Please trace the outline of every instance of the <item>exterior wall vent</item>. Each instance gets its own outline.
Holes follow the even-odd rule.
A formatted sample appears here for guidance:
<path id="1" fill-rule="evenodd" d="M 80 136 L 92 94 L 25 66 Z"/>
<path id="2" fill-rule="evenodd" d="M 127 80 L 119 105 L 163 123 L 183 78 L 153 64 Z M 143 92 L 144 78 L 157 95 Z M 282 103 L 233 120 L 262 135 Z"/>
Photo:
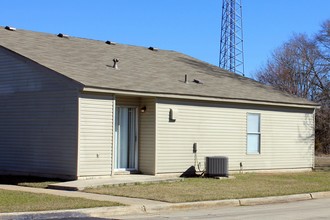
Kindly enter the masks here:
<path id="1" fill-rule="evenodd" d="M 149 47 L 148 49 L 154 51 L 158 51 L 158 48 L 153 47 Z"/>
<path id="2" fill-rule="evenodd" d="M 206 157 L 206 171 L 205 175 L 211 177 L 228 177 L 228 157 L 222 156 L 215 156 L 211 157 Z"/>
<path id="3" fill-rule="evenodd" d="M 16 31 L 16 28 L 8 26 L 6 26 L 5 29 L 8 30 L 12 31 Z"/>
<path id="4" fill-rule="evenodd" d="M 69 38 L 69 35 L 63 34 L 64 33 L 59 33 L 57 36 L 61 38 Z"/>
<path id="5" fill-rule="evenodd" d="M 105 43 L 109 45 L 116 45 L 116 43 L 111 41 L 106 41 Z"/>

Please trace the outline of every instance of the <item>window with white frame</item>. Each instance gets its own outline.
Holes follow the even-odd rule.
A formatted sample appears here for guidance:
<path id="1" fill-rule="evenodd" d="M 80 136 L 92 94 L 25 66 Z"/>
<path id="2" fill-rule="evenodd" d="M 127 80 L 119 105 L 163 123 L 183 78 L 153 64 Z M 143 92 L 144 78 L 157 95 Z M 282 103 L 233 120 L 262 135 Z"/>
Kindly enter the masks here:
<path id="1" fill-rule="evenodd" d="M 256 113 L 248 113 L 247 116 L 247 153 L 250 154 L 260 154 L 260 142 L 261 138 L 260 127 L 260 114 Z"/>

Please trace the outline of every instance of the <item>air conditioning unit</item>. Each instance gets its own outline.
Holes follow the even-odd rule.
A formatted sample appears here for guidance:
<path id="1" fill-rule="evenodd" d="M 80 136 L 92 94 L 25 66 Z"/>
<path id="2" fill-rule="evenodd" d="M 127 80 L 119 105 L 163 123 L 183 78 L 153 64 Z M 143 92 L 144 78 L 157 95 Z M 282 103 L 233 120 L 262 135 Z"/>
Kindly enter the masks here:
<path id="1" fill-rule="evenodd" d="M 211 157 L 206 157 L 206 170 L 205 175 L 211 177 L 217 177 L 215 176 L 224 177 L 228 177 L 228 157 L 222 156 L 213 156 Z"/>

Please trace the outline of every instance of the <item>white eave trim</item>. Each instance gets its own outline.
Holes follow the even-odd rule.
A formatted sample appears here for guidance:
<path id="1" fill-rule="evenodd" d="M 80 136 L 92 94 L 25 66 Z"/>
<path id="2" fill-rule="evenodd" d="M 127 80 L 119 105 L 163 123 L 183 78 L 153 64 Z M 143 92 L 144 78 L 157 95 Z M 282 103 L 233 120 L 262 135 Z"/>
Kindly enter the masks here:
<path id="1" fill-rule="evenodd" d="M 301 108 L 312 108 L 310 109 L 320 108 L 320 106 L 318 105 L 312 105 L 283 103 L 274 102 L 256 101 L 251 100 L 235 99 L 228 99 L 224 98 L 210 97 L 191 95 L 170 94 L 158 93 L 143 92 L 127 91 L 108 89 L 89 87 L 84 87 L 83 92 L 88 92 L 107 93 L 114 94 L 129 95 L 134 96 L 155 97 L 165 98 L 182 99 L 194 100 L 209 101 L 225 102 L 230 103 L 251 104 L 259 105 L 276 106 L 292 107 Z"/>

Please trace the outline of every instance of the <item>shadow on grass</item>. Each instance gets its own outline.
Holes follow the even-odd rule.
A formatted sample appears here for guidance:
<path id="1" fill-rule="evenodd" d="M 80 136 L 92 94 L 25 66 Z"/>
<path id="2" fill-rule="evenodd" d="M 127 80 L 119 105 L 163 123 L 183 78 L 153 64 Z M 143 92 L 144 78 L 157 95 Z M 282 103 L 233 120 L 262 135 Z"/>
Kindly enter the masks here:
<path id="1" fill-rule="evenodd" d="M 32 187 L 43 188 L 47 188 L 48 185 L 52 183 L 64 182 L 66 180 L 54 178 L 39 177 L 33 176 L 28 176 L 8 175 L 0 175 L 0 184 L 14 185 Z"/>

